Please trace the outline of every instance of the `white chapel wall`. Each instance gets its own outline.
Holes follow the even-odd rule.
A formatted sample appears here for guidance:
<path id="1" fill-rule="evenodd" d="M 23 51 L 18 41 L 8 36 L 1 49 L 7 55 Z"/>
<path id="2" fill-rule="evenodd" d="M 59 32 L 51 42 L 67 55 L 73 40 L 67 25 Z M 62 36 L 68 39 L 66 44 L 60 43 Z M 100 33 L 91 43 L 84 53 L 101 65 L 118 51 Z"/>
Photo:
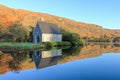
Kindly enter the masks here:
<path id="1" fill-rule="evenodd" d="M 60 34 L 49 34 L 43 33 L 42 36 L 42 42 L 61 42 L 62 40 L 62 35 Z"/>

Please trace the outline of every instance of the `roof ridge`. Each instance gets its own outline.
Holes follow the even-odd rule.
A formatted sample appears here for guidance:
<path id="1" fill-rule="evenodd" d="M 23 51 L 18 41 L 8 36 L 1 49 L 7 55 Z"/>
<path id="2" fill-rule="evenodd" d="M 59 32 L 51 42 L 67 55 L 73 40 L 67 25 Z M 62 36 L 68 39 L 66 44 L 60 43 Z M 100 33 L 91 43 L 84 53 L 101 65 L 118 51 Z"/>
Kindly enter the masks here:
<path id="1" fill-rule="evenodd" d="M 46 33 L 55 34 L 61 34 L 61 32 L 57 25 L 52 23 L 42 22 L 41 23 L 40 21 L 36 23 L 39 24 L 40 30 L 41 28 L 42 33 Z"/>

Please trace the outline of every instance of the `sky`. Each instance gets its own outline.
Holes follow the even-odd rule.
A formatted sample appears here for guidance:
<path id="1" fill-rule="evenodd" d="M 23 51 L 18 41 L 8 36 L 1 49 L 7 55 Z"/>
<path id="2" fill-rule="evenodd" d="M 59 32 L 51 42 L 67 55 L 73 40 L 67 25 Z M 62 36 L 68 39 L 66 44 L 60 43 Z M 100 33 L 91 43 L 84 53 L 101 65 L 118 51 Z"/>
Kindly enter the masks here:
<path id="1" fill-rule="evenodd" d="M 120 29 L 120 0 L 0 0 L 0 4 L 13 8 L 19 9 L 30 10 L 30 11 L 46 13 L 50 14 L 67 18 L 80 22 L 84 22 L 92 24 L 96 24 L 105 27 L 103 28 L 114 29 Z"/>

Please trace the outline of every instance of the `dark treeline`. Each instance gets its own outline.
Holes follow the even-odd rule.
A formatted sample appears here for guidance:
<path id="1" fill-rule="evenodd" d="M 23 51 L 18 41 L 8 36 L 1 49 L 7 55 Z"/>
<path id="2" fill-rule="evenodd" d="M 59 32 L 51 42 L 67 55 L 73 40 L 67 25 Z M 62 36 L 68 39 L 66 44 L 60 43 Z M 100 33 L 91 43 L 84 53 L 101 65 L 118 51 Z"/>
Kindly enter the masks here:
<path id="1" fill-rule="evenodd" d="M 98 38 L 92 37 L 83 37 L 83 39 L 87 42 L 120 42 L 120 37 L 118 37 L 114 36 L 112 37 L 105 35 Z"/>

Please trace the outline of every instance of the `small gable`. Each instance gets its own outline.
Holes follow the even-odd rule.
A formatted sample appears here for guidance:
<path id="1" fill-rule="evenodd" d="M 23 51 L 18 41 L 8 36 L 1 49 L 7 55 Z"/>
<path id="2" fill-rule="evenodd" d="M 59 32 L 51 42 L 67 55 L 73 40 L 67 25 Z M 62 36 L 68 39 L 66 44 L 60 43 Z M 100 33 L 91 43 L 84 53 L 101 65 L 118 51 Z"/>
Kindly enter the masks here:
<path id="1" fill-rule="evenodd" d="M 35 33 L 40 34 L 41 34 L 41 30 L 39 26 L 39 23 L 37 23 L 35 28 L 34 29 L 33 34 L 37 34 Z"/>

